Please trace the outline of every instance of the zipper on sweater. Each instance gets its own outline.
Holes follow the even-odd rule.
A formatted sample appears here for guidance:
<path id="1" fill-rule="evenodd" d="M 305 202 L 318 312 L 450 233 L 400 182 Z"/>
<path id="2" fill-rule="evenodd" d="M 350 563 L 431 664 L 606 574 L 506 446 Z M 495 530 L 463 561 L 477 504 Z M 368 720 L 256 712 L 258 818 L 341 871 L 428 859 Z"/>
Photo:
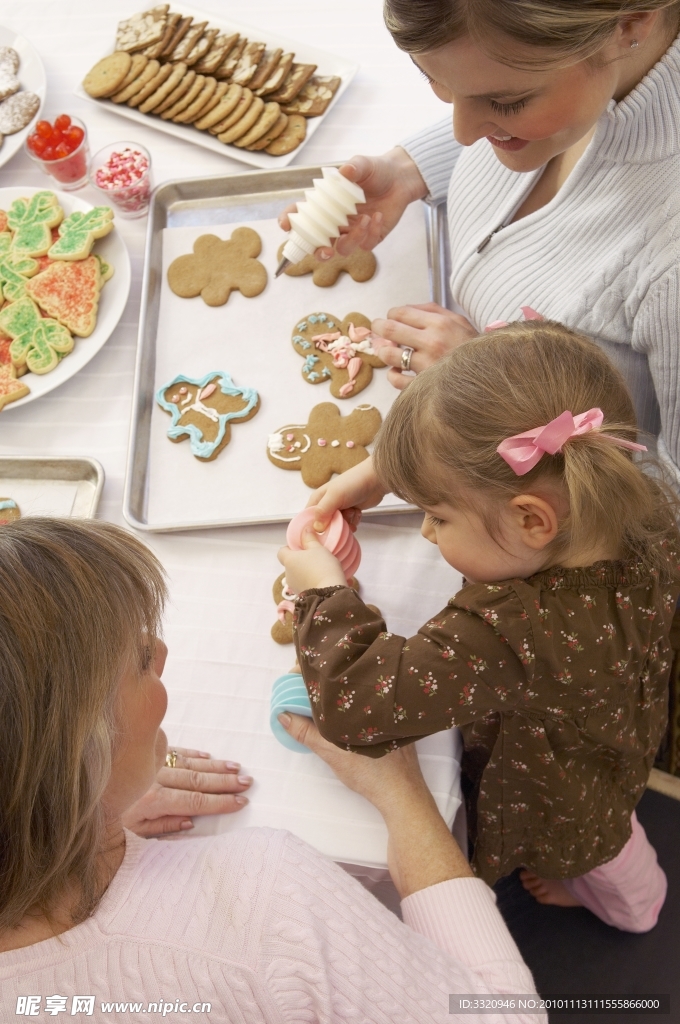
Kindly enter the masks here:
<path id="1" fill-rule="evenodd" d="M 533 176 L 530 184 L 506 218 L 487 235 L 476 249 L 476 253 L 479 254 L 484 250 L 495 235 L 502 230 L 511 224 L 514 218 L 526 199 L 529 195 L 540 178 L 547 165 L 543 165 Z"/>

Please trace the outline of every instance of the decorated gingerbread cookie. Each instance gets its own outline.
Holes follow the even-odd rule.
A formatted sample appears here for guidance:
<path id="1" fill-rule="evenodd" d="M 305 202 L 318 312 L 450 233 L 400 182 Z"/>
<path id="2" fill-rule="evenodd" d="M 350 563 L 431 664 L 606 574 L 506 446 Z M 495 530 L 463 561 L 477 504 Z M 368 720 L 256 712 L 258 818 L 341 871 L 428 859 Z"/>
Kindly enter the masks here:
<path id="1" fill-rule="evenodd" d="M 347 398 L 361 392 L 371 381 L 374 368 L 386 366 L 373 348 L 370 321 L 360 313 L 350 313 L 342 321 L 328 313 L 318 312 L 309 315 L 295 325 L 292 336 L 293 347 L 304 359 L 302 374 L 307 383 L 317 384 L 329 381 L 331 395 L 336 398 Z"/>
<path id="2" fill-rule="evenodd" d="M 382 422 L 380 411 L 369 405 L 358 405 L 348 416 L 342 416 L 338 407 L 332 403 L 321 403 L 313 408 L 306 424 L 286 424 L 268 438 L 267 455 L 273 464 L 283 469 L 300 471 L 304 482 L 309 488 L 316 488 L 329 481 L 333 474 L 339 474 L 364 460 L 369 454 L 365 447 L 372 442 Z"/>
<path id="3" fill-rule="evenodd" d="M 202 235 L 194 242 L 193 253 L 177 257 L 168 267 L 168 282 L 172 291 L 180 297 L 191 298 L 200 295 L 207 306 L 217 306 L 225 304 L 233 290 L 239 290 L 246 298 L 254 297 L 263 291 L 267 282 L 267 272 L 263 264 L 256 259 L 262 248 L 260 236 L 252 228 L 240 227 L 233 231 L 230 239 L 225 241 L 212 234 Z"/>
<path id="4" fill-rule="evenodd" d="M 19 507 L 15 501 L 11 498 L 5 497 L 0 497 L 0 525 L 6 525 L 17 520 L 21 515 Z"/>
<path id="5" fill-rule="evenodd" d="M 164 386 L 157 393 L 157 402 L 172 418 L 172 424 L 168 431 L 168 437 L 177 443 L 188 437 L 193 455 L 204 462 L 215 458 L 231 439 L 231 424 L 244 422 L 252 418 L 259 410 L 259 395 L 254 389 L 237 387 L 228 373 L 213 370 L 200 380 L 180 375 Z"/>
<path id="6" fill-rule="evenodd" d="M 277 606 L 277 620 L 271 628 L 271 635 L 274 640 L 281 645 L 293 643 L 293 622 L 294 602 L 297 595 L 291 592 L 287 586 L 285 578 L 285 573 L 281 573 L 276 579 L 272 589 L 273 599 Z M 353 577 L 348 584 L 352 589 L 359 591 L 359 582 Z M 378 611 L 372 606 L 368 606 L 373 610 Z"/>
<path id="7" fill-rule="evenodd" d="M 287 267 L 284 272 L 287 276 L 294 277 L 312 274 L 313 283 L 320 287 L 329 287 L 334 285 L 342 273 L 347 273 L 356 282 L 366 282 L 374 276 L 377 266 L 377 261 L 374 252 L 358 249 L 348 256 L 343 256 L 337 253 L 330 259 L 326 261 L 320 261 L 312 254 L 305 257 L 300 261 Z M 282 257 L 285 242 L 279 249 L 278 254 L 279 262 Z"/>

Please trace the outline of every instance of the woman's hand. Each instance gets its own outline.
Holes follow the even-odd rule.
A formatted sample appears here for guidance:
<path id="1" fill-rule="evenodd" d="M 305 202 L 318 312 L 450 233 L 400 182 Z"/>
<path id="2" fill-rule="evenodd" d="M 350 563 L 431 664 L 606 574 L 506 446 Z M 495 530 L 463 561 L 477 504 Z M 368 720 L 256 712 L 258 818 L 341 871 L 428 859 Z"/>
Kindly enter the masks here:
<path id="1" fill-rule="evenodd" d="M 162 767 L 149 791 L 124 813 L 122 819 L 124 826 L 139 835 L 145 837 L 184 831 L 193 828 L 192 815 L 223 814 L 240 810 L 249 801 L 242 793 L 248 789 L 253 781 L 251 777 L 240 774 L 240 765 L 234 762 L 212 759 L 208 753 L 175 747 L 178 757 L 174 768 Z"/>
<path id="2" fill-rule="evenodd" d="M 415 163 L 402 147 L 395 147 L 384 155 L 376 157 L 356 156 L 340 168 L 340 172 L 364 190 L 366 201 L 355 216 L 349 217 L 349 226 L 341 229 L 341 235 L 335 243 L 335 248 L 317 248 L 315 255 L 320 259 L 329 259 L 336 251 L 342 255 L 348 255 L 358 248 L 369 250 L 378 245 L 397 224 L 407 206 L 412 202 L 427 195 L 427 187 Z M 291 226 L 287 215 L 297 207 L 291 205 L 279 216 L 279 225 L 287 232 Z"/>
<path id="3" fill-rule="evenodd" d="M 302 534 L 303 550 L 295 551 L 288 547 L 281 548 L 278 553 L 278 559 L 284 567 L 287 587 L 295 594 L 299 594 L 306 589 L 348 585 L 339 560 L 317 540 L 312 529 L 307 528 Z"/>
<path id="4" fill-rule="evenodd" d="M 355 529 L 360 519 L 361 510 L 377 506 L 385 495 L 386 491 L 376 476 L 371 456 L 357 465 L 337 476 L 327 483 L 313 492 L 309 499 L 307 507 L 318 506 L 320 510 L 320 520 L 314 523 L 315 530 L 322 531 L 335 511 L 339 510 L 343 512 L 351 528 Z"/>
<path id="5" fill-rule="evenodd" d="M 405 347 L 413 349 L 409 368 L 417 374 L 442 359 L 460 345 L 477 336 L 478 332 L 466 318 L 434 303 L 391 308 L 387 314 L 387 318 L 373 320 L 372 332 L 392 343 L 379 346 L 374 342 L 377 354 L 391 368 L 387 376 L 393 386 L 400 390 L 406 387 L 413 378 L 402 372 L 402 356 Z"/>
<path id="6" fill-rule="evenodd" d="M 414 744 L 401 747 L 379 758 L 375 758 L 342 750 L 324 739 L 311 719 L 286 713 L 279 716 L 279 721 L 296 740 L 304 744 L 325 761 L 343 783 L 373 804 L 385 820 L 389 835 L 387 855 L 389 871 L 402 899 L 419 890 L 450 879 L 473 876 L 469 864 L 449 831 L 423 778 Z"/>

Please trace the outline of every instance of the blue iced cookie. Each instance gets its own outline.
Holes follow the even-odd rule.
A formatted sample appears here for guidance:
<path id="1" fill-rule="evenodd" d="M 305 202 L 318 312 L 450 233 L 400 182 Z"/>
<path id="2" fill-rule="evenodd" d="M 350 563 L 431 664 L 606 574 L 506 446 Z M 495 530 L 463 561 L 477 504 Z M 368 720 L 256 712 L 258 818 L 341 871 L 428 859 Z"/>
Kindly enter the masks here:
<path id="1" fill-rule="evenodd" d="M 228 373 L 214 370 L 199 380 L 180 375 L 157 391 L 156 399 L 161 408 L 171 415 L 172 423 L 167 433 L 171 441 L 180 442 L 189 437 L 192 454 L 202 461 L 209 461 L 215 458 L 231 439 L 231 424 L 245 422 L 253 417 L 259 409 L 260 400 L 256 389 L 237 387 Z"/>

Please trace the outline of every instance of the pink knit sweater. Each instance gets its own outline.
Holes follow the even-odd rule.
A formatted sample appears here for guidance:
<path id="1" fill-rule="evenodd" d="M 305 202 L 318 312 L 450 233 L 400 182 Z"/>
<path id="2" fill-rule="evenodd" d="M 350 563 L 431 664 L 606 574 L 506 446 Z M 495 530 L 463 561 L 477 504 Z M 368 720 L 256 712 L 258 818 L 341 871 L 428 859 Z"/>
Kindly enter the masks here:
<path id="1" fill-rule="evenodd" d="M 17 1009 L 26 1014 L 26 997 L 40 995 L 39 1020 L 71 1019 L 74 997 L 95 996 L 91 1020 L 99 1022 L 203 1021 L 240 1024 L 338 1022 L 394 1024 L 458 1021 L 448 1011 L 448 993 L 534 993 L 533 981 L 495 906 L 492 891 L 478 878 L 450 880 L 412 895 L 402 902 L 404 925 L 340 868 L 288 832 L 260 828 L 178 842 L 143 840 L 127 831 L 125 859 L 93 917 L 56 938 L 0 955 L 0 1020 L 19 1020 Z M 543 1017 L 484 1016 L 484 1024 L 541 1024 Z M 106 1008 L 106 1002 L 140 1004 L 135 1008 Z M 149 1003 L 166 1004 L 165 1017 L 153 1007 Z M 47 1007 L 66 1007 L 59 1013 L 47 1013 Z M 77 1018 L 86 1021 L 87 1003 Z"/>

